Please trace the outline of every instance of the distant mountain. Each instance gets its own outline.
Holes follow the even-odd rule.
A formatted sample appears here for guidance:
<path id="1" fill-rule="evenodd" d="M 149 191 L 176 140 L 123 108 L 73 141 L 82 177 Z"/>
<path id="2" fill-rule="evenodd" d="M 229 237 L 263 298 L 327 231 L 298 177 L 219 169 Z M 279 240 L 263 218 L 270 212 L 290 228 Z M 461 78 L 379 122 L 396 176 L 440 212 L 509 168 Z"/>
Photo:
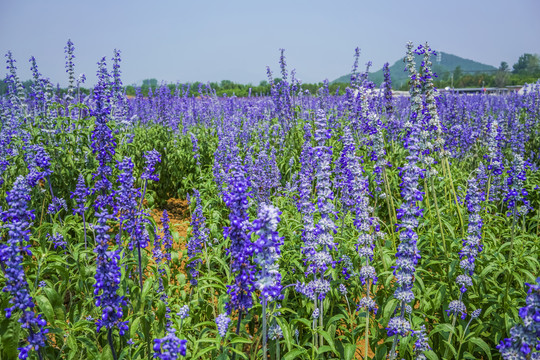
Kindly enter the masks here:
<path id="1" fill-rule="evenodd" d="M 432 71 L 436 73 L 438 77 L 444 79 L 450 76 L 459 65 L 463 73 L 473 73 L 492 72 L 498 69 L 497 68 L 468 59 L 463 58 L 455 55 L 443 52 L 437 52 L 438 56 L 432 56 L 431 60 L 433 64 Z M 390 66 L 390 71 L 393 87 L 397 88 L 405 84 L 408 80 L 408 74 L 405 70 L 405 64 L 401 58 Z M 379 86 L 383 80 L 383 72 L 381 68 L 379 71 L 369 73 L 369 79 Z M 331 82 L 334 83 L 350 83 L 350 74 L 347 74 Z M 415 55 L 415 61 L 418 69 L 423 59 L 423 55 Z"/>

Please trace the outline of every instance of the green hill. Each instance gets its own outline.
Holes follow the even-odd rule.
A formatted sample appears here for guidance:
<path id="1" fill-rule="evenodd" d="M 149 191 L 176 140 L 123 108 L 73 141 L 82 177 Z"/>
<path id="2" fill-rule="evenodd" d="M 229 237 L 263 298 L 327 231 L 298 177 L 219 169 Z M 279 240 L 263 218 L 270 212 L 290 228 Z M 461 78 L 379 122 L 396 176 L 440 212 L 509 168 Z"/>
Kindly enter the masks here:
<path id="1" fill-rule="evenodd" d="M 430 58 L 433 64 L 432 69 L 440 79 L 447 79 L 459 65 L 463 74 L 491 73 L 497 70 L 495 67 L 464 58 L 451 54 L 443 52 L 437 52 L 440 55 Z M 390 71 L 393 87 L 397 88 L 405 84 L 408 80 L 408 75 L 405 69 L 405 64 L 401 58 L 390 66 Z M 368 74 L 371 81 L 378 85 L 383 81 L 383 74 L 382 69 Z M 346 74 L 331 82 L 334 83 L 350 83 L 350 74 Z M 415 55 L 415 60 L 418 69 L 423 58 L 423 55 Z"/>

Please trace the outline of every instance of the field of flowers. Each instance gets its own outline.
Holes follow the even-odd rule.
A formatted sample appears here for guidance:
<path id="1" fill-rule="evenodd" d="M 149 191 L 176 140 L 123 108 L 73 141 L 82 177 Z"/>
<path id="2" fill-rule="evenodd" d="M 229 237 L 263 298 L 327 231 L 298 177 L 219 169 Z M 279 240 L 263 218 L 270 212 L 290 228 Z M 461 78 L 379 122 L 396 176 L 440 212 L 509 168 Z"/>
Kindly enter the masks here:
<path id="1" fill-rule="evenodd" d="M 330 94 L 325 85 L 315 94 L 306 93 L 287 68 L 281 51 L 279 81 L 267 70 L 272 89 L 270 96 L 217 97 L 208 85 L 198 88 L 199 96 L 189 96 L 189 86 L 178 86 L 173 93 L 164 85 L 128 100 L 120 78 L 120 51 L 114 51 L 110 71 L 104 57 L 98 64 L 98 82 L 88 97 L 78 90 L 86 79 L 75 76 L 75 49 L 70 40 L 65 49 L 69 87 L 62 92 L 38 72 L 35 58 L 30 59 L 34 80 L 30 89 L 22 87 L 12 53 L 7 54 L 9 93 L 0 99 L 0 309 L 0 359 L 198 359 L 540 359 L 540 135 L 540 83 L 522 95 L 465 95 L 438 92 L 433 85 L 429 47 L 408 45 L 404 65 L 410 76 L 410 96 L 393 97 L 388 71 L 379 93 L 358 66 L 358 50 L 355 56 L 351 81 L 345 95 Z M 170 200 L 189 204 L 177 220 L 189 223 L 187 232 L 170 219 Z M 414 53 L 424 56 L 421 64 L 414 64 Z"/>

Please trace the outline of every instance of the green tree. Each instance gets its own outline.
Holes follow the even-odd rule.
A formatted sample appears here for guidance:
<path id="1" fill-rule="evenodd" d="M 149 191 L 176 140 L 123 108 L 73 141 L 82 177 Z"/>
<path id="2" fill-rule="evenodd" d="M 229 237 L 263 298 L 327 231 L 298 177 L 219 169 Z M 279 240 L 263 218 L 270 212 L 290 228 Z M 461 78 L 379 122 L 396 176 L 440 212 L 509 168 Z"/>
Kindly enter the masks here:
<path id="1" fill-rule="evenodd" d="M 513 74 L 525 74 L 529 75 L 534 74 L 540 74 L 540 58 L 538 54 L 531 54 L 525 53 L 519 57 L 518 62 L 513 65 Z"/>
<path id="2" fill-rule="evenodd" d="M 500 66 L 495 76 L 495 86 L 498 87 L 502 87 L 506 86 L 507 83 L 509 78 L 509 67 L 508 63 L 503 61 Z"/>
<path id="3" fill-rule="evenodd" d="M 143 80 L 143 86 L 150 86 L 154 88 L 157 87 L 158 83 L 157 79 L 153 78 L 151 79 L 147 79 Z"/>

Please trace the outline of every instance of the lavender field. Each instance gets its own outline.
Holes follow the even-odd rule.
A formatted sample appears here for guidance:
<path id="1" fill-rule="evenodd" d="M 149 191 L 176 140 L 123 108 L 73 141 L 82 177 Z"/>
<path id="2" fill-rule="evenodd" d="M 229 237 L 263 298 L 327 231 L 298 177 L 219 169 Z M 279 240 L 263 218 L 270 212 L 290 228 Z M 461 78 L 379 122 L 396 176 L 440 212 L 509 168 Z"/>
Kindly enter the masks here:
<path id="1" fill-rule="evenodd" d="M 87 96 L 81 89 L 86 79 L 76 74 L 75 46 L 69 41 L 65 49 L 68 89 L 59 89 L 39 71 L 35 58 L 29 59 L 34 81 L 24 88 L 16 69 L 27 65 L 26 59 L 15 61 L 16 54 L 6 54 L 8 94 L 0 98 L 0 215 L 0 359 L 364 359 L 540 359 L 540 82 L 523 93 L 466 95 L 436 90 L 431 65 L 434 52 L 426 45 L 406 45 L 403 67 L 410 77 L 409 96 L 393 96 L 388 72 L 379 90 L 358 67 L 358 51 L 353 59 L 353 75 L 344 95 L 330 93 L 326 84 L 316 93 L 307 93 L 287 68 L 284 51 L 274 69 L 267 69 L 272 94 L 238 98 L 233 95 L 218 97 L 210 86 L 200 86 L 193 97 L 188 85 L 178 85 L 173 92 L 166 84 L 128 98 L 121 80 L 120 51 L 97 62 L 98 82 Z M 170 220 L 166 203 L 171 199 L 189 201 L 183 220 L 190 222 L 187 233 Z M 414 52 L 424 57 L 421 64 L 414 64 Z"/>

